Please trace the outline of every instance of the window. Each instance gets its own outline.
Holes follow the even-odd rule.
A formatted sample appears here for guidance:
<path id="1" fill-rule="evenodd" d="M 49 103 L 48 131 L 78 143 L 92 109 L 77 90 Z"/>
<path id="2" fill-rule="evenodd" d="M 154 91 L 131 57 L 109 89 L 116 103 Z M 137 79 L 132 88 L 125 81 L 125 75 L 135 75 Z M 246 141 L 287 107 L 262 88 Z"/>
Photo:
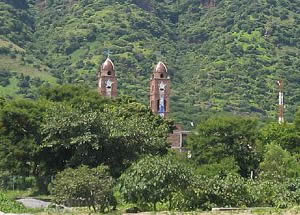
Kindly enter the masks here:
<path id="1" fill-rule="evenodd" d="M 108 70 L 107 75 L 111 75 L 111 71 L 109 71 Z"/>
<path id="2" fill-rule="evenodd" d="M 164 78 L 164 75 L 162 74 L 160 74 L 160 78 Z"/>

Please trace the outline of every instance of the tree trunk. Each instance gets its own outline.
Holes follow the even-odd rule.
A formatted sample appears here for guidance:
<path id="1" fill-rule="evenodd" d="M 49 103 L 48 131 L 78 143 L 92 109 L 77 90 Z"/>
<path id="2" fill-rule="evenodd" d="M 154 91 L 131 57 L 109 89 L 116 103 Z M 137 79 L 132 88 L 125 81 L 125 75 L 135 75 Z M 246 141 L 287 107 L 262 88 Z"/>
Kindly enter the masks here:
<path id="1" fill-rule="evenodd" d="M 155 212 L 157 210 L 156 206 L 157 202 L 156 202 L 154 203 L 153 204 L 153 208 Z"/>

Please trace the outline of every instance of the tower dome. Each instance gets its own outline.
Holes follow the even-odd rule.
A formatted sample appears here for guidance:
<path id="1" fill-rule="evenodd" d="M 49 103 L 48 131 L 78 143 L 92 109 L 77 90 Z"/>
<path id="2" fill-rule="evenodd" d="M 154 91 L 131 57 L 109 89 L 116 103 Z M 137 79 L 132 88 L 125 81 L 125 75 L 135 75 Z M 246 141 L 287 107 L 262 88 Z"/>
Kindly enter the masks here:
<path id="1" fill-rule="evenodd" d="M 102 65 L 102 70 L 110 71 L 114 71 L 114 65 L 112 61 L 111 62 L 110 58 L 107 58 L 103 64 Z"/>
<path id="2" fill-rule="evenodd" d="M 155 72 L 162 73 L 167 73 L 167 68 L 165 64 L 163 62 L 159 61 L 155 68 Z"/>

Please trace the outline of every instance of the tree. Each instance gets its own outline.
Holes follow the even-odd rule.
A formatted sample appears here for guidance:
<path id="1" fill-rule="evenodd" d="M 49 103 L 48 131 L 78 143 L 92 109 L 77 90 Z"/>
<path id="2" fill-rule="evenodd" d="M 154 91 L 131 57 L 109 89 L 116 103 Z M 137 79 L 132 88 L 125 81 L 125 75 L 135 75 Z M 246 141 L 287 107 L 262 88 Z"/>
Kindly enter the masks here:
<path id="1" fill-rule="evenodd" d="M 54 200 L 56 203 L 63 204 L 69 206 L 87 206 L 95 211 L 105 212 L 106 208 L 108 211 L 116 206 L 116 201 L 113 195 L 114 180 L 109 174 L 108 168 L 104 166 L 99 166 L 96 168 L 90 168 L 87 166 L 81 166 L 76 169 L 69 168 L 57 174 L 54 181 L 50 185 L 50 191 L 53 196 L 54 194 Z"/>
<path id="2" fill-rule="evenodd" d="M 174 195 L 178 192 L 183 192 L 189 185 L 192 179 L 192 175 L 189 169 L 177 161 L 173 158 L 169 156 L 147 156 L 131 166 L 126 172 L 121 175 L 120 180 L 120 190 L 126 201 L 136 203 L 140 205 L 152 204 L 154 210 L 156 210 L 156 206 L 158 202 L 169 202 L 169 209 L 173 209 L 173 199 Z"/>
<path id="3" fill-rule="evenodd" d="M 294 123 L 295 127 L 297 130 L 298 131 L 300 131 L 300 108 L 299 108 L 295 115 Z"/>
<path id="4" fill-rule="evenodd" d="M 0 121 L 0 169 L 9 170 L 11 175 L 16 175 L 27 176 L 32 175 L 36 177 L 40 191 L 45 192 L 51 176 L 57 173 L 58 170 L 62 170 L 67 164 L 61 165 L 61 158 L 68 155 L 60 153 L 51 153 L 42 146 L 42 141 L 41 126 L 45 120 L 44 117 L 50 110 L 57 111 L 52 109 L 58 106 L 61 102 L 65 102 L 67 106 L 74 106 L 78 107 L 83 105 L 88 107 L 101 109 L 109 101 L 99 96 L 95 91 L 83 86 L 61 86 L 61 87 L 42 89 L 40 93 L 42 96 L 37 100 L 25 99 L 5 100 L 1 100 Z M 77 165 L 81 164 L 79 160 Z"/>
<path id="5" fill-rule="evenodd" d="M 288 151 L 284 150 L 281 146 L 274 144 L 270 144 L 266 146 L 266 151 L 265 153 L 263 162 L 260 163 L 260 167 L 261 171 L 260 177 L 266 179 L 284 181 L 288 178 L 292 178 L 299 177 L 300 173 L 300 164 L 295 157 L 291 155 Z"/>
<path id="6" fill-rule="evenodd" d="M 0 116 L 1 128 L 0 132 L 1 136 L 0 153 L 1 162 L 0 163 L 0 167 L 9 169 L 12 174 L 22 175 L 37 174 L 36 170 L 38 157 L 37 154 L 37 149 L 41 142 L 41 137 L 39 131 L 39 127 L 43 117 L 43 113 L 46 109 L 49 103 L 41 101 L 37 102 L 27 99 L 18 99 L 18 100 L 7 102 L 0 111 Z"/>
<path id="7" fill-rule="evenodd" d="M 219 116 L 217 117 L 213 117 L 200 124 L 189 138 L 188 141 L 188 146 L 192 153 L 192 158 L 197 163 L 201 165 L 218 163 L 225 158 L 233 157 L 239 168 L 239 173 L 245 177 L 250 176 L 250 172 L 254 170 L 258 167 L 260 156 L 257 143 L 257 121 L 251 118 L 235 116 Z"/>
<path id="8" fill-rule="evenodd" d="M 74 168 L 81 165 L 86 165 L 94 167 L 98 166 L 103 160 L 103 156 L 101 152 L 107 143 L 109 134 L 103 123 L 101 115 L 98 111 L 88 110 L 85 108 L 80 109 L 74 108 L 67 104 L 59 103 L 54 105 L 48 110 L 42 125 L 41 126 L 41 133 L 43 136 L 43 143 L 40 152 L 43 154 L 49 154 L 42 160 L 43 168 L 47 170 L 50 175 L 54 174 L 68 167 L 72 167 Z"/>
<path id="9" fill-rule="evenodd" d="M 61 85 L 63 86 L 48 87 L 50 86 L 45 87 L 41 87 L 39 91 L 40 97 L 54 102 L 63 102 L 71 104 L 74 106 L 79 107 L 83 104 L 93 109 L 97 109 L 101 110 L 104 106 L 105 104 L 109 104 L 113 103 L 113 101 L 101 96 L 99 96 L 99 94 L 96 90 L 92 89 L 85 85 Z"/>
<path id="10" fill-rule="evenodd" d="M 154 155 L 167 153 L 168 145 L 166 141 L 167 136 L 171 126 L 160 117 L 154 115 L 143 105 L 133 102 L 123 104 L 119 100 L 117 105 L 108 105 L 102 110 L 92 110 L 87 107 L 72 107 L 67 104 L 58 104 L 48 111 L 42 126 L 43 142 L 43 152 L 52 154 L 47 162 L 47 166 L 51 167 L 53 171 L 61 170 L 67 167 L 75 167 L 82 164 L 95 167 L 103 163 L 111 168 L 113 176 L 118 176 L 134 161 L 144 154 L 152 154 Z"/>
<path id="11" fill-rule="evenodd" d="M 299 132 L 297 132 L 297 128 L 296 128 L 295 124 L 287 123 L 282 124 L 276 123 L 269 123 L 264 127 L 260 133 L 261 133 L 261 140 L 264 145 L 270 144 L 274 144 L 279 145 L 284 149 L 288 150 L 290 153 L 295 154 L 299 154 L 300 152 L 300 148 L 299 144 L 300 140 Z M 295 118 L 295 123 L 297 123 L 297 121 Z"/>
<path id="12" fill-rule="evenodd" d="M 27 176 L 34 175 L 41 184 L 40 189 L 45 192 L 51 176 L 68 167 L 77 167 L 83 164 L 94 167 L 104 164 L 109 165 L 112 175 L 117 177 L 134 161 L 138 159 L 141 155 L 150 154 L 154 155 L 167 153 L 168 146 L 166 139 L 173 123 L 153 114 L 146 106 L 142 105 L 127 97 L 111 100 L 104 99 L 96 92 L 80 86 L 67 86 L 55 88 L 43 89 L 41 92 L 42 96 L 37 100 L 25 100 L 5 101 L 0 111 L 0 169 L 9 170 L 10 174 Z"/>
<path id="13" fill-rule="evenodd" d="M 17 99 L 15 100 L 6 102 L 0 112 L 0 169 L 8 171 L 13 175 L 18 175 L 27 176 L 32 175 L 37 177 L 37 181 L 43 183 L 45 181 L 43 171 L 40 167 L 40 162 L 43 157 L 38 150 L 41 145 L 40 125 L 43 119 L 45 110 L 49 107 L 50 103 L 46 101 L 34 101 L 27 99 Z"/>
<path id="14" fill-rule="evenodd" d="M 197 174 L 200 175 L 204 175 L 210 177 L 216 176 L 217 175 L 221 176 L 225 176 L 231 173 L 232 174 L 237 174 L 239 171 L 239 167 L 236 162 L 234 158 L 235 157 L 227 157 L 215 163 L 204 164 L 197 168 Z"/>

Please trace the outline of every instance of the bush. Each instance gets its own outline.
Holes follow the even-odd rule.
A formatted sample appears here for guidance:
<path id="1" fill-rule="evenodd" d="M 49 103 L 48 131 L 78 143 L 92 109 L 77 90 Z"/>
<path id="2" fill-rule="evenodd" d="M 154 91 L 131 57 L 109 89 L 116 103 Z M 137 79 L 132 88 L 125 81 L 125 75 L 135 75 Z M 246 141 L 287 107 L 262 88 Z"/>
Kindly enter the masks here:
<path id="1" fill-rule="evenodd" d="M 166 156 L 162 157 L 158 156 L 147 156 L 131 166 L 120 178 L 120 190 L 126 201 L 139 204 L 144 210 L 146 205 L 151 203 L 152 209 L 156 210 L 157 202 L 165 203 L 169 203 L 169 209 L 176 209 L 176 201 L 175 196 L 185 191 L 188 187 L 192 179 L 191 170 L 170 156 Z"/>
<path id="2" fill-rule="evenodd" d="M 196 170 L 198 175 L 202 175 L 206 176 L 211 177 L 218 175 L 221 176 L 225 176 L 231 173 L 232 174 L 238 174 L 239 168 L 239 167 L 237 164 L 237 163 L 233 157 L 226 157 L 228 158 L 223 158 L 221 161 L 209 164 L 204 164 L 197 168 L 197 170 Z"/>
<path id="3" fill-rule="evenodd" d="M 261 206 L 266 207 L 264 206 L 270 207 L 285 208 L 294 206 L 299 205 L 300 201 L 300 178 L 294 179 L 286 179 L 283 183 L 274 180 L 270 180 L 248 181 L 248 188 L 251 198 L 252 203 L 251 206 Z"/>
<path id="4" fill-rule="evenodd" d="M 250 194 L 248 191 L 246 181 L 241 177 L 237 175 L 230 174 L 225 177 L 217 176 L 210 178 L 200 177 L 195 181 L 191 190 L 194 190 L 194 195 L 193 199 L 197 204 L 191 206 L 205 209 L 210 209 L 214 207 L 237 207 L 248 206 L 250 202 Z"/>
<path id="5" fill-rule="evenodd" d="M 300 169 L 300 165 L 295 156 L 291 155 L 287 150 L 285 150 L 280 146 L 276 144 L 268 144 L 266 147 L 266 152 L 264 156 L 264 161 L 260 163 L 260 170 L 261 168 L 260 178 L 271 180 L 277 180 L 282 182 L 286 180 L 286 178 L 294 178 L 299 177 Z"/>
<path id="6" fill-rule="evenodd" d="M 196 177 L 191 186 L 188 187 L 184 192 L 175 194 L 174 198 L 178 209 L 191 210 L 200 209 L 209 210 L 214 207 L 266 207 L 287 208 L 299 205 L 300 201 L 300 178 L 287 179 L 283 182 L 272 180 L 247 180 L 237 175 L 229 175 L 225 177 L 218 176 L 212 177 L 200 176 Z"/>
<path id="7" fill-rule="evenodd" d="M 53 196 L 54 194 L 54 201 L 59 204 L 63 204 L 69 206 L 87 206 L 91 209 L 92 208 L 96 211 L 105 212 L 106 208 L 109 211 L 115 208 L 116 204 L 112 189 L 114 184 L 112 177 L 108 174 L 108 168 L 104 166 L 99 166 L 99 167 L 90 169 L 89 167 L 85 166 L 81 166 L 80 168 L 74 169 L 69 168 L 57 174 L 55 179 L 50 185 L 50 191 Z"/>
<path id="8" fill-rule="evenodd" d="M 6 213 L 21 213 L 26 212 L 26 209 L 22 204 L 8 199 L 4 193 L 0 191 L 0 211 Z"/>
<path id="9" fill-rule="evenodd" d="M 12 77 L 12 73 L 8 71 L 4 70 L 1 70 L 0 73 L 0 86 L 5 87 L 10 84 L 10 80 L 8 80 Z"/>
<path id="10" fill-rule="evenodd" d="M 7 47 L 0 47 L 0 54 L 6 55 L 10 53 L 10 49 Z"/>

